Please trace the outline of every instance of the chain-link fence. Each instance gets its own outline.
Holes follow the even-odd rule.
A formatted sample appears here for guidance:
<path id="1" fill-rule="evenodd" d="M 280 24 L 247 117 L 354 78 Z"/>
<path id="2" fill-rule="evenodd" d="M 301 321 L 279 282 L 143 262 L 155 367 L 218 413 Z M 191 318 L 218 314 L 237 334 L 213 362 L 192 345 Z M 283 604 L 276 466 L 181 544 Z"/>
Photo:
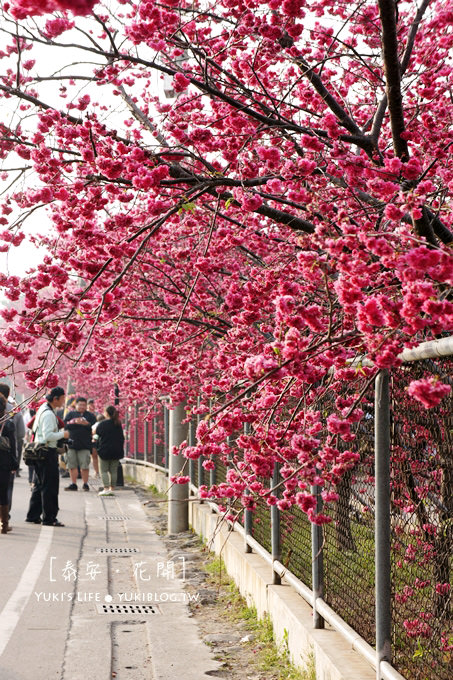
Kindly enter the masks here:
<path id="1" fill-rule="evenodd" d="M 453 376 L 453 359 L 421 361 L 394 371 L 392 375 L 392 398 L 393 403 L 391 480 L 392 488 L 392 575 L 393 591 L 392 606 L 393 664 L 408 680 L 450 680 L 453 676 L 453 620 L 452 616 L 453 548 L 453 392 L 437 406 L 428 410 L 408 395 L 407 388 L 410 382 L 428 377 L 439 377 L 444 382 Z"/>
<path id="2" fill-rule="evenodd" d="M 269 552 L 272 552 L 271 539 L 271 517 L 270 508 L 263 498 L 257 500 L 256 509 L 252 514 L 252 529 L 251 534 L 253 538 Z"/>
<path id="3" fill-rule="evenodd" d="M 453 383 L 453 357 L 406 364 L 391 373 L 390 489 L 391 493 L 391 605 L 392 665 L 408 680 L 450 680 L 453 676 L 453 621 L 452 617 L 453 529 L 453 392 L 441 402 L 441 406 L 428 410 L 408 395 L 410 381 L 431 377 Z M 375 547 L 375 427 L 374 392 L 372 387 L 363 396 L 361 405 L 364 415 L 354 430 L 355 442 L 348 446 L 360 454 L 360 458 L 334 488 L 339 497 L 332 509 L 332 522 L 323 527 L 321 548 L 323 557 L 323 600 L 372 646 L 376 640 L 375 593 L 376 586 Z M 313 587 L 312 566 L 318 556 L 313 552 L 311 524 L 305 515 L 296 505 L 279 516 L 281 563 L 309 587 Z M 168 461 L 168 419 L 164 408 L 160 408 L 154 418 L 144 427 L 140 409 L 131 407 L 128 421 L 130 456 L 165 467 Z M 229 465 L 234 464 L 235 446 L 232 439 L 230 456 L 218 462 L 215 470 L 204 470 L 202 459 L 191 461 L 189 469 L 193 486 L 219 484 L 225 481 Z M 268 552 L 272 554 L 272 530 L 271 509 L 262 497 L 251 516 L 250 533 Z M 189 435 L 194 444 L 194 427 Z M 239 513 L 240 522 L 244 522 L 244 513 Z"/>
<path id="4" fill-rule="evenodd" d="M 312 561 L 311 538 L 311 524 L 306 515 L 296 506 L 292 506 L 292 508 L 281 515 L 280 522 L 280 532 L 282 563 L 304 583 L 311 588 L 312 586 Z"/>

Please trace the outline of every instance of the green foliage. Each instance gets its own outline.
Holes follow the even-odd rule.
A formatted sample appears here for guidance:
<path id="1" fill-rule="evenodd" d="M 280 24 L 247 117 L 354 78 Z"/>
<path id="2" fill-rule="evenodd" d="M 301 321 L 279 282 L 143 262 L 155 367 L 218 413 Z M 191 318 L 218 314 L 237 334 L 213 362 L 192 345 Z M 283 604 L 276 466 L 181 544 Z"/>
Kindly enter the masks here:
<path id="1" fill-rule="evenodd" d="M 416 650 L 414 651 L 413 658 L 414 660 L 418 658 L 422 658 L 424 655 L 424 649 L 420 642 L 421 641 L 418 641 Z"/>
<path id="2" fill-rule="evenodd" d="M 261 670 L 269 673 L 278 674 L 272 676 L 279 680 L 316 680 L 316 673 L 313 653 L 310 654 L 304 669 L 295 666 L 291 661 L 289 650 L 288 631 L 285 629 L 282 642 L 278 645 L 275 643 L 272 623 L 270 618 L 267 614 L 258 624 L 257 628 L 258 638 L 261 648 L 258 658 L 258 665 Z"/>
<path id="3" fill-rule="evenodd" d="M 196 208 L 196 204 L 193 202 L 187 202 L 182 204 L 178 211 L 179 215 L 185 212 L 187 212 L 194 213 L 194 212 Z"/>
<path id="4" fill-rule="evenodd" d="M 210 556 L 206 562 L 204 566 L 205 571 L 211 576 L 211 583 L 218 587 L 225 586 L 229 589 L 234 585 L 232 581 L 228 576 L 222 558 L 215 556 L 214 557 Z"/>

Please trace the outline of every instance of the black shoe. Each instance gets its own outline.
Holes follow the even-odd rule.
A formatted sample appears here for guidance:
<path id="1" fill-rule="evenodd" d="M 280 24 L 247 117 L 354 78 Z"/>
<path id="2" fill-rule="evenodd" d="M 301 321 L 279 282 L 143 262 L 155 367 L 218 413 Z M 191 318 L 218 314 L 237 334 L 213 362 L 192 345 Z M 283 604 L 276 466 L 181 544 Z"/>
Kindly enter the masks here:
<path id="1" fill-rule="evenodd" d="M 65 490 L 70 491 L 78 491 L 78 487 L 77 484 L 73 483 L 72 482 L 69 486 L 65 487 Z"/>
<path id="2" fill-rule="evenodd" d="M 28 517 L 25 521 L 25 522 L 30 523 L 36 524 L 40 524 L 42 523 L 40 518 L 36 519 L 28 519 Z"/>
<path id="3" fill-rule="evenodd" d="M 65 525 L 59 521 L 57 520 L 52 521 L 54 522 L 43 522 L 42 524 L 45 526 L 64 527 Z"/>
<path id="4" fill-rule="evenodd" d="M 82 488 L 83 488 L 84 491 L 89 491 L 89 485 L 86 483 L 84 483 Z"/>

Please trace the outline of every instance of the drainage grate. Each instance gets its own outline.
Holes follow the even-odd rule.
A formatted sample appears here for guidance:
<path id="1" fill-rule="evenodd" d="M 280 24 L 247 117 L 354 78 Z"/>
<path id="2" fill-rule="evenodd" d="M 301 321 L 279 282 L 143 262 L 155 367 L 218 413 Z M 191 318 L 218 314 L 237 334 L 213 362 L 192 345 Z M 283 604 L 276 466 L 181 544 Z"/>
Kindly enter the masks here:
<path id="1" fill-rule="evenodd" d="M 131 519 L 130 516 L 112 515 L 104 515 L 102 516 L 98 516 L 98 519 L 102 520 L 119 521 L 127 520 Z"/>
<path id="2" fill-rule="evenodd" d="M 96 548 L 96 553 L 109 554 L 117 554 L 121 555 L 126 554 L 137 553 L 141 552 L 139 548 L 131 547 L 104 547 L 102 548 Z"/>
<path id="3" fill-rule="evenodd" d="M 116 604 L 112 603 L 110 604 L 100 604 L 96 605 L 97 613 L 102 614 L 138 614 L 143 615 L 160 614 L 162 613 L 160 609 L 157 605 L 145 604 L 132 604 L 124 603 Z"/>

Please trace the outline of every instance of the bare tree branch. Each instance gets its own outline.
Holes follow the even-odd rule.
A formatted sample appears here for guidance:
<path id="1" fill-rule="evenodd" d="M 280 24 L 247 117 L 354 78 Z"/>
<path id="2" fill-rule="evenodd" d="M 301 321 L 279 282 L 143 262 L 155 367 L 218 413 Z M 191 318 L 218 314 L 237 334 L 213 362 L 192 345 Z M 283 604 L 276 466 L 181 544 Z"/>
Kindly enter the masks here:
<path id="1" fill-rule="evenodd" d="M 409 152 L 407 142 L 402 136 L 405 130 L 404 116 L 401 89 L 401 77 L 398 53 L 398 46 L 396 20 L 396 8 L 394 0 L 378 0 L 382 29 L 382 42 L 384 71 L 386 79 L 386 91 L 388 103 L 394 151 L 398 158 L 404 161 L 409 160 Z"/>

